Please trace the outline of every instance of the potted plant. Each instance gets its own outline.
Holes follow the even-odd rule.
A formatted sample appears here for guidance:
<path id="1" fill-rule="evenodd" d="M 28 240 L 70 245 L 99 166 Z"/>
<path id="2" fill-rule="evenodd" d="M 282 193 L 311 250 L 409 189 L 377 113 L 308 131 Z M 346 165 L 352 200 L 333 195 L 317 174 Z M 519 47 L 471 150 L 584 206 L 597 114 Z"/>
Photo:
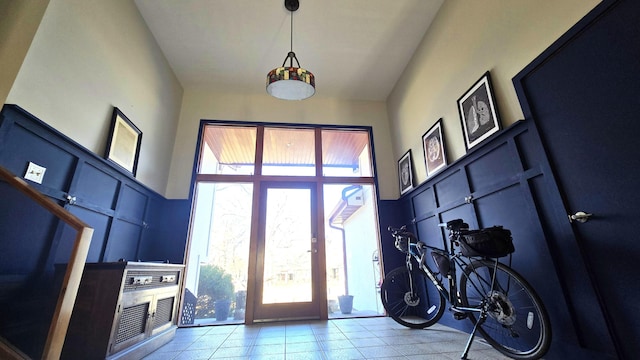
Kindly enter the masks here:
<path id="1" fill-rule="evenodd" d="M 200 273 L 198 289 L 198 298 L 205 300 L 200 302 L 202 305 L 197 308 L 198 318 L 209 318 L 215 316 L 216 320 L 221 321 L 225 320 L 229 317 L 229 313 L 231 302 L 234 292 L 234 288 L 231 275 L 225 272 L 221 267 L 213 265 L 205 265 L 200 268 Z"/>
<path id="2" fill-rule="evenodd" d="M 214 304 L 215 316 L 217 321 L 223 321 L 228 319 L 230 310 L 231 300 L 227 298 L 223 298 L 215 301 Z"/>

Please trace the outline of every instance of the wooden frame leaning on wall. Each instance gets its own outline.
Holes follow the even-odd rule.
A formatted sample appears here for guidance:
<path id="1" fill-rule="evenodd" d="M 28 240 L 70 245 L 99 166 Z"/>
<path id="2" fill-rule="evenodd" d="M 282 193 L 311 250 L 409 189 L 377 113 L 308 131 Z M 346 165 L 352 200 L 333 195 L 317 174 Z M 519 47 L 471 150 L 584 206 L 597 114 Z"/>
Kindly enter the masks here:
<path id="1" fill-rule="evenodd" d="M 134 125 L 132 121 L 127 118 L 117 107 L 114 107 L 111 121 L 111 125 L 105 153 L 105 159 L 130 173 L 134 176 L 136 175 L 142 137 L 142 133 L 140 129 Z"/>

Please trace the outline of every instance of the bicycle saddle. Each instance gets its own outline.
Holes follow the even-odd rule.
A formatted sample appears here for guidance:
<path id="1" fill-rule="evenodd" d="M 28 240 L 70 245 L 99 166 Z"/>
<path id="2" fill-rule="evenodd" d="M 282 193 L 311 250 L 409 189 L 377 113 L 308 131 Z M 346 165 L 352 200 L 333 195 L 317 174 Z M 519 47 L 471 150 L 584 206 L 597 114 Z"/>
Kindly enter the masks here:
<path id="1" fill-rule="evenodd" d="M 467 230 L 469 229 L 469 225 L 465 223 L 462 219 L 456 219 L 454 220 L 448 221 L 446 224 L 446 228 L 449 230 L 454 231 Z"/>

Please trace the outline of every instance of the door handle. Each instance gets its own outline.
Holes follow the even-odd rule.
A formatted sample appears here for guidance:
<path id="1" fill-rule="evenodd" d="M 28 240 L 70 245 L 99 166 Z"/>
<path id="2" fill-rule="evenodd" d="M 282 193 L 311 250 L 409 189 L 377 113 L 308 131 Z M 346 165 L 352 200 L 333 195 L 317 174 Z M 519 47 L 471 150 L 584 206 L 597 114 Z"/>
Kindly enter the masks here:
<path id="1" fill-rule="evenodd" d="M 316 249 L 317 239 L 316 237 L 312 237 L 311 240 L 312 245 L 312 249 L 307 252 L 313 252 L 314 254 L 318 252 L 317 247 Z"/>
<path id="2" fill-rule="evenodd" d="M 579 211 L 572 215 L 568 215 L 570 223 L 573 223 L 573 221 L 578 221 L 576 222 L 584 223 L 588 221 L 591 216 L 593 216 L 593 214 L 582 212 L 584 211 Z"/>

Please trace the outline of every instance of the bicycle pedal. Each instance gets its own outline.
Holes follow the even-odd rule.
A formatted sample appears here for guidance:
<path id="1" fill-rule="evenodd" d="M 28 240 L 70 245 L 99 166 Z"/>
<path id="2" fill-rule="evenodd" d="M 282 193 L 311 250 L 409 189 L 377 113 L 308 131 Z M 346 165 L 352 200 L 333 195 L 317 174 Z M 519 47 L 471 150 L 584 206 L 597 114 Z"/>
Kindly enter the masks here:
<path id="1" fill-rule="evenodd" d="M 462 320 L 466 319 L 468 314 L 466 313 L 462 313 L 454 312 L 453 315 L 454 319 L 457 320 Z"/>

